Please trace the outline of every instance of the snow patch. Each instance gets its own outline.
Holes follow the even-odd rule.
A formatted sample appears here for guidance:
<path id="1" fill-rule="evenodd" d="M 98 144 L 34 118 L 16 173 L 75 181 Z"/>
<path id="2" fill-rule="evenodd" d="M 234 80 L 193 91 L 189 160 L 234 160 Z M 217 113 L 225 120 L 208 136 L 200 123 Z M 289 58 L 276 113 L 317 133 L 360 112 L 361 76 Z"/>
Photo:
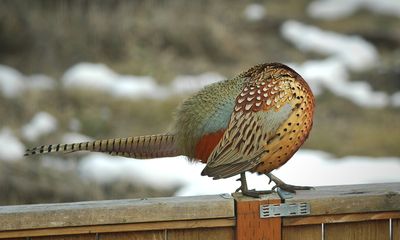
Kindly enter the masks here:
<path id="1" fill-rule="evenodd" d="M 51 78 L 43 74 L 36 74 L 29 76 L 25 77 L 25 84 L 26 88 L 30 89 L 41 90 L 52 90 L 55 88 L 56 84 L 56 82 Z"/>
<path id="2" fill-rule="evenodd" d="M 389 96 L 386 93 L 378 91 L 374 91 L 368 83 L 363 81 L 349 81 L 348 73 L 343 63 L 336 58 L 328 58 L 324 60 L 313 60 L 307 61 L 302 64 L 293 64 L 289 63 L 288 65 L 295 69 L 309 84 L 315 95 L 321 94 L 324 88 L 328 89 L 337 96 L 340 96 L 350 100 L 356 104 L 363 107 L 384 107 L 390 104 Z M 369 100 L 374 98 L 374 101 Z"/>
<path id="3" fill-rule="evenodd" d="M 55 117 L 54 117 L 50 114 L 46 112 L 39 112 L 34 116 L 30 122 L 22 127 L 21 132 L 24 138 L 29 141 L 35 141 L 41 137 L 41 136 L 49 134 L 57 130 L 57 121 Z"/>
<path id="4" fill-rule="evenodd" d="M 0 132 L 0 160 L 9 161 L 14 161 L 22 159 L 23 155 L 25 152 L 25 147 L 21 142 L 13 133 L 11 129 L 7 127 L 3 127 Z"/>
<path id="5" fill-rule="evenodd" d="M 0 93 L 7 98 L 13 98 L 23 95 L 24 91 L 32 89 L 39 90 L 49 90 L 54 89 L 55 81 L 49 77 L 41 74 L 37 74 L 29 76 L 25 76 L 18 71 L 13 68 L 4 65 L 0 65 Z"/>
<path id="6" fill-rule="evenodd" d="M 387 106 L 389 103 L 389 98 L 387 94 L 383 92 L 379 91 L 373 91 L 371 87 L 367 82 L 361 81 L 353 81 L 349 82 L 346 82 L 343 84 L 336 85 L 334 84 L 330 86 L 332 92 L 339 96 L 346 98 L 350 100 L 356 104 L 363 107 L 375 107 L 379 108 Z M 373 101 L 370 100 L 373 99 Z"/>
<path id="7" fill-rule="evenodd" d="M 142 181 L 148 184 L 159 187 L 167 187 L 182 184 L 186 179 L 184 178 L 190 179 L 189 173 L 180 172 L 178 175 L 179 170 L 187 169 L 187 161 L 183 158 L 163 158 L 147 160 L 139 160 L 128 158 L 112 156 L 96 153 L 85 156 L 80 162 L 79 169 L 82 175 L 87 178 L 102 183 L 112 182 L 119 180 Z M 174 165 L 174 169 L 170 168 Z"/>
<path id="8" fill-rule="evenodd" d="M 266 17 L 266 10 L 264 6 L 260 4 L 256 3 L 252 3 L 252 4 L 247 5 L 245 9 L 244 10 L 244 14 L 245 18 L 249 21 L 259 21 Z"/>
<path id="9" fill-rule="evenodd" d="M 354 36 L 348 36 L 332 32 L 326 31 L 294 21 L 287 21 L 282 25 L 281 32 L 284 38 L 291 42 L 302 51 L 312 51 L 327 55 L 328 57 L 322 60 L 311 60 L 307 61 L 302 64 L 290 64 L 310 85 L 315 95 L 321 94 L 324 88 L 328 89 L 334 94 L 348 99 L 360 106 L 365 107 L 384 107 L 391 104 L 389 96 L 384 92 L 378 91 L 374 91 L 370 85 L 364 81 L 349 81 L 348 70 L 363 71 L 369 69 L 378 63 L 378 53 L 374 46 L 361 38 Z M 369 100 L 374 98 L 374 102 Z"/>
<path id="10" fill-rule="evenodd" d="M 291 63 L 287 64 L 294 69 L 305 79 L 310 86 L 314 94 L 318 95 L 322 93 L 325 87 L 329 88 L 333 85 L 345 85 L 347 81 L 348 77 L 348 73 L 345 67 L 341 62 L 336 59 L 329 58 L 324 60 L 313 60 L 307 61 L 302 64 L 297 64 Z"/>
<path id="11" fill-rule="evenodd" d="M 65 72 L 61 79 L 65 88 L 72 88 L 76 87 L 81 88 L 85 88 L 105 91 L 112 88 L 114 82 L 117 77 L 117 74 L 113 72 L 113 71 L 103 64 L 84 63 L 80 63 L 73 66 Z"/>
<path id="12" fill-rule="evenodd" d="M 71 132 L 63 135 L 61 139 L 61 142 L 68 144 L 72 143 L 76 143 L 92 141 L 93 139 L 85 135 L 79 133 Z"/>
<path id="13" fill-rule="evenodd" d="M 361 71 L 366 70 L 374 66 L 378 60 L 378 54 L 376 48 L 370 43 L 358 36 L 349 36 L 333 32 L 322 30 L 314 26 L 310 26 L 296 21 L 289 20 L 284 23 L 281 28 L 281 33 L 284 38 L 294 44 L 300 51 L 310 51 L 326 55 L 337 58 L 352 70 L 357 71 Z"/>
<path id="14" fill-rule="evenodd" d="M 106 66 L 102 64 L 84 63 L 79 63 L 66 71 L 62 78 L 63 85 L 67 88 L 82 88 L 99 90 L 115 97 L 134 99 L 142 98 L 144 97 L 152 99 L 164 99 L 176 93 L 180 94 L 196 92 L 205 86 L 225 79 L 220 74 L 209 72 L 195 76 L 185 75 L 177 76 L 169 86 L 161 86 L 156 83 L 152 77 L 146 76 L 120 75 L 114 72 Z"/>
<path id="15" fill-rule="evenodd" d="M 378 0 L 380 1 L 372 0 L 318 0 L 311 2 L 307 8 L 307 12 L 310 16 L 315 18 L 329 20 L 334 20 L 349 17 L 357 11 L 361 9 L 366 9 L 374 13 L 393 16 L 400 17 L 400 2 L 397 0 Z"/>
<path id="16" fill-rule="evenodd" d="M 112 90 L 112 95 L 116 97 L 123 97 L 133 99 L 138 99 L 142 97 L 146 97 L 154 99 L 164 99 L 167 95 L 166 90 L 157 85 L 157 84 L 152 77 L 146 76 L 120 76 L 117 84 L 115 84 Z"/>
<path id="17" fill-rule="evenodd" d="M 62 81 L 65 88 L 81 88 L 92 89 L 104 92 L 116 97 L 128 98 L 135 99 L 144 97 L 153 98 L 165 98 L 165 91 L 157 85 L 153 78 L 148 76 L 119 75 L 105 65 L 104 64 L 84 63 L 79 63 L 67 70 L 62 77 Z"/>
<path id="18" fill-rule="evenodd" d="M 395 93 L 391 96 L 391 102 L 394 107 L 400 107 L 400 91 Z"/>
<path id="19" fill-rule="evenodd" d="M 171 158 L 167 158 L 140 160 L 117 157 L 96 153 L 92 153 L 83 158 L 78 167 L 82 175 L 87 178 L 103 183 L 119 180 L 141 181 L 154 186 L 163 187 L 179 185 L 183 186 L 177 194 L 181 196 L 228 193 L 234 192 L 239 187 L 240 183 L 236 181 L 237 177 L 232 177 L 227 179 L 215 180 L 209 177 L 205 177 L 200 174 L 205 165 L 197 163 L 190 163 L 182 156 Z M 289 183 L 300 185 L 308 185 L 315 186 L 328 185 L 373 183 L 393 181 L 400 181 L 400 158 L 388 157 L 377 158 L 357 156 L 353 156 L 337 159 L 332 155 L 323 151 L 309 150 L 299 150 L 289 162 L 279 169 L 273 172 L 280 178 Z M 268 188 L 268 178 L 265 176 L 259 176 L 256 174 L 247 174 L 249 187 L 261 190 L 271 188 L 271 184 Z M 314 166 L 311 170 L 309 166 Z"/>
<path id="20" fill-rule="evenodd" d="M 2 95 L 8 98 L 13 98 L 19 95 L 24 89 L 23 75 L 21 73 L 14 69 L 10 67 L 2 65 L 0 65 L 0 90 Z"/>
<path id="21" fill-rule="evenodd" d="M 225 79 L 225 77 L 217 73 L 211 72 L 207 72 L 199 75 L 180 75 L 178 76 L 172 81 L 171 86 L 172 91 L 176 93 L 183 94 L 196 92 L 208 85 L 221 81 Z"/>
<path id="22" fill-rule="evenodd" d="M 299 185 L 311 185 L 318 186 L 352 184 L 377 183 L 399 181 L 400 177 L 398 173 L 400 170 L 400 158 L 394 157 L 383 157 L 349 156 L 337 159 L 333 156 L 321 151 L 309 150 L 301 150 L 286 164 L 273 173 L 283 179 Z M 313 166 L 311 171 L 309 166 Z"/>

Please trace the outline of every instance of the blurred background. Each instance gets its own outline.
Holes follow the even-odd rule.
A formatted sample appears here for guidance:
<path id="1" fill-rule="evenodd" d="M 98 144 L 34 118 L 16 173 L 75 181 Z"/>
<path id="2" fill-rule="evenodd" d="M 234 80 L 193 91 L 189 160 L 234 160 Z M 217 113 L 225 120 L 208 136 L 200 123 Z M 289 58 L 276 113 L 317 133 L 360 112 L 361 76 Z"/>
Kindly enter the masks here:
<path id="1" fill-rule="evenodd" d="M 183 1 L 177 0 L 121 1 L 2 0 L 0 7 L 0 205 L 164 196 L 210 194 L 232 192 L 240 185 L 234 178 L 216 181 L 200 176 L 202 165 L 189 163 L 182 157 L 144 161 L 87 153 L 64 155 L 51 155 L 23 158 L 25 148 L 46 144 L 65 143 L 95 139 L 132 136 L 166 132 L 173 122 L 175 109 L 182 101 L 205 85 L 233 77 L 255 64 L 267 62 L 282 62 L 291 66 L 308 81 L 317 98 L 314 127 L 306 144 L 285 166 L 275 172 L 277 176 L 292 184 L 319 185 L 347 184 L 400 181 L 400 2 L 396 0 L 355 0 Z M 250 185 L 259 189 L 267 188 L 267 177 L 250 175 Z"/>

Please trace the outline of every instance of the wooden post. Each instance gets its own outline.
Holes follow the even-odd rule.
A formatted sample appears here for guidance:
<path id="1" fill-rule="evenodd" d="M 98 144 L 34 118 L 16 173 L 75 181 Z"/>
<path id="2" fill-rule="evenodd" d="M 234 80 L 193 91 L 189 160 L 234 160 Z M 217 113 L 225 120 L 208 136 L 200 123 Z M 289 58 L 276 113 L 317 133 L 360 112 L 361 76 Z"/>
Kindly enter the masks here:
<path id="1" fill-rule="evenodd" d="M 245 240 L 249 239 L 256 240 L 281 240 L 281 217 L 267 218 L 260 218 L 260 205 L 267 204 L 272 204 L 281 203 L 281 200 L 277 194 L 271 194 L 261 198 L 251 198 L 243 196 L 240 194 L 234 194 L 235 201 L 236 207 L 236 216 L 237 220 L 236 227 L 236 240 Z"/>

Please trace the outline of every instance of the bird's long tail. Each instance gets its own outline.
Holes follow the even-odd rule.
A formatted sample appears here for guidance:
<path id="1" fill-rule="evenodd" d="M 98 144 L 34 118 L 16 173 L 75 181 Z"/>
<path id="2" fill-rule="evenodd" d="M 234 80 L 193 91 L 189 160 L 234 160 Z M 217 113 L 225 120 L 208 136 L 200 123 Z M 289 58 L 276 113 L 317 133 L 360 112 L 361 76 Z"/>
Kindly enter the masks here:
<path id="1" fill-rule="evenodd" d="M 26 156 L 49 153 L 56 152 L 67 153 L 81 151 L 102 152 L 120 156 L 144 159 L 148 158 L 169 157 L 180 155 L 179 154 L 175 146 L 175 138 L 173 134 L 160 134 L 158 135 L 153 135 L 111 139 L 67 144 L 63 144 L 45 145 L 38 147 L 31 148 L 26 150 L 25 155 Z"/>

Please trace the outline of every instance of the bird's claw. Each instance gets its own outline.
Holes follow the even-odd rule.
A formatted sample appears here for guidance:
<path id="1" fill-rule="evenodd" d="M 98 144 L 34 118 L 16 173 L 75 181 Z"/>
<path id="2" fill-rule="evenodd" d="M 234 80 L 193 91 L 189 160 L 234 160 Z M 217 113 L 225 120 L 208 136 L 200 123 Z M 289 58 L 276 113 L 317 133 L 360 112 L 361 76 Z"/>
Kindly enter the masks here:
<path id="1" fill-rule="evenodd" d="M 274 189 L 279 188 L 287 192 L 294 193 L 296 193 L 296 190 L 309 190 L 314 189 L 314 187 L 308 186 L 298 186 L 287 184 L 278 184 L 273 187 L 272 186 L 272 190 L 276 190 Z"/>
<path id="2" fill-rule="evenodd" d="M 275 183 L 275 187 L 274 185 L 271 190 L 275 191 L 276 188 L 279 188 L 287 192 L 294 193 L 296 193 L 296 190 L 310 190 L 315 188 L 308 186 L 299 186 L 287 184 L 280 179 L 270 173 L 266 175 L 270 178 L 270 179 L 269 183 L 273 182 Z"/>
<path id="3" fill-rule="evenodd" d="M 241 173 L 241 177 L 236 181 L 241 181 L 241 185 L 235 192 L 241 191 L 243 195 L 252 197 L 256 198 L 260 198 L 262 194 L 263 195 L 272 193 L 272 191 L 270 190 L 262 191 L 258 191 L 254 189 L 248 190 L 246 178 L 245 173 Z"/>
<path id="4" fill-rule="evenodd" d="M 243 191 L 242 192 L 243 195 L 255 198 L 261 198 L 261 195 L 264 195 L 273 193 L 273 191 L 272 190 L 268 190 L 258 191 L 254 189 L 251 190 Z"/>

